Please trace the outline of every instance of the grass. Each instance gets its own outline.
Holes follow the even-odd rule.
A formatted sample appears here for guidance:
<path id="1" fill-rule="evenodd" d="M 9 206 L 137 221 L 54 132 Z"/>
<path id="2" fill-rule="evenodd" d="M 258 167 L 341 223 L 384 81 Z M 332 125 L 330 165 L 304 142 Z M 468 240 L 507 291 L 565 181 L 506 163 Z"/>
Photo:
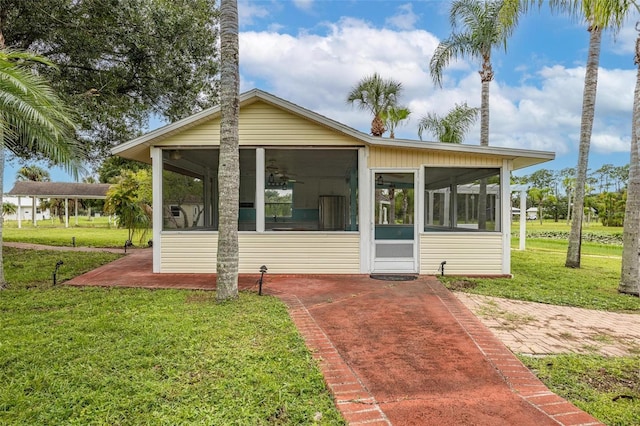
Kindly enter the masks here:
<path id="1" fill-rule="evenodd" d="M 573 355 L 558 355 L 540 358 L 525 356 L 520 357 L 521 361 L 530 369 L 555 393 L 573 403 L 609 426 L 640 425 L 640 368 L 640 357 L 608 358 L 597 356 Z"/>
<path id="2" fill-rule="evenodd" d="M 24 250 L 8 247 L 3 247 L 5 276 L 8 283 L 8 288 L 14 290 L 37 289 L 43 290 L 53 286 L 52 277 L 57 261 L 64 261 L 57 273 L 57 279 L 59 283 L 91 270 L 99 266 L 117 259 L 123 255 L 103 252 L 73 252 L 42 250 Z M 3 295 L 0 292 L 0 301 Z"/>
<path id="3" fill-rule="evenodd" d="M 79 218 L 84 220 L 79 222 L 79 226 L 74 226 L 74 222 L 70 219 L 70 227 L 66 228 L 56 220 L 52 221 L 39 221 L 37 227 L 33 226 L 31 222 L 22 222 L 22 228 L 17 228 L 17 222 L 13 221 L 5 222 L 3 228 L 3 241 L 8 242 L 18 242 L 33 243 L 57 246 L 71 246 L 74 238 L 76 246 L 89 247 L 123 247 L 128 235 L 127 229 L 117 229 L 114 224 L 110 226 L 106 218 L 97 218 L 92 223 L 85 218 Z M 144 245 L 151 234 L 149 233 L 144 241 L 133 241 L 137 245 Z"/>
<path id="4" fill-rule="evenodd" d="M 477 294 L 558 305 L 573 306 L 591 309 L 625 312 L 640 312 L 640 298 L 619 294 L 617 290 L 620 274 L 621 258 L 595 257 L 583 256 L 581 269 L 572 269 L 564 267 L 565 253 L 533 250 L 526 251 L 512 251 L 512 270 L 513 278 L 495 279 L 462 279 L 454 277 L 445 277 L 441 280 L 450 288 Z"/>
<path id="5" fill-rule="evenodd" d="M 215 293 L 190 291 L 53 287 L 51 277 L 56 261 L 63 260 L 58 279 L 64 280 L 117 258 L 119 254 L 74 252 L 30 251 L 4 247 L 5 274 L 11 285 L 0 294 L 0 424 L 13 425 L 53 424 L 78 425 L 190 424 L 291 425 L 305 424 L 338 425 L 344 422 L 325 386 L 321 373 L 288 315 L 286 307 L 276 298 L 242 292 L 237 303 L 215 303 Z"/>

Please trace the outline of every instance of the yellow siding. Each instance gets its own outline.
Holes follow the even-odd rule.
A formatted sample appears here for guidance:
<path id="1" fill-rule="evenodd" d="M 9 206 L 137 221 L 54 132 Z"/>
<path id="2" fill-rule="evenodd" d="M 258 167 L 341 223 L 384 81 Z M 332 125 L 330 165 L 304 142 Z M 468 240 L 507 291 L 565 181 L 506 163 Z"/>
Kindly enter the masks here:
<path id="1" fill-rule="evenodd" d="M 502 159 L 488 156 L 469 154 L 471 153 L 462 153 L 423 151 L 414 149 L 383 147 L 372 146 L 369 150 L 368 166 L 372 168 L 418 168 L 424 165 L 448 167 L 502 167 Z"/>
<path id="2" fill-rule="evenodd" d="M 295 145 L 302 146 L 306 145 L 323 146 L 363 146 L 362 142 L 296 115 L 272 106 L 263 102 L 257 102 L 243 107 L 240 110 L 239 129 L 240 145 L 249 146 L 281 146 Z M 219 117 L 193 127 L 163 140 L 156 146 L 172 146 L 176 145 L 187 146 L 219 145 Z"/>
<path id="3" fill-rule="evenodd" d="M 315 232 L 293 233 L 280 232 L 263 234 L 251 233 L 239 233 L 239 273 L 257 273 L 261 265 L 267 265 L 269 273 L 292 273 L 355 274 L 359 273 L 360 262 L 359 235 L 355 233 L 321 233 Z M 214 273 L 216 267 L 217 233 L 175 233 L 163 233 L 162 238 L 161 272 L 170 273 Z"/>
<path id="4" fill-rule="evenodd" d="M 502 275 L 502 261 L 503 257 L 502 246 L 502 233 L 458 233 L 446 232 L 439 233 L 435 232 L 420 235 L 420 273 L 426 275 L 437 274 L 441 261 L 446 261 L 445 274 L 458 275 Z"/>

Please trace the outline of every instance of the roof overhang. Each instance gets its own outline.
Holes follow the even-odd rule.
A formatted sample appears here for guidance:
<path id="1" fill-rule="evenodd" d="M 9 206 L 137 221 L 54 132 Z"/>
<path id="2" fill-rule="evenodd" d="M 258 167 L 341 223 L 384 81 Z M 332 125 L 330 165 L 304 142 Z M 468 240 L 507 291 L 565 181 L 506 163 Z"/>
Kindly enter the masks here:
<path id="1" fill-rule="evenodd" d="M 549 161 L 555 159 L 555 153 L 546 151 L 540 151 L 461 144 L 456 144 L 376 137 L 364 133 L 343 124 L 268 93 L 257 89 L 253 89 L 240 95 L 240 108 L 261 101 L 290 112 L 334 131 L 351 137 L 367 145 L 420 150 L 426 150 L 497 157 L 512 160 L 513 170 L 524 168 Z M 117 146 L 111 150 L 112 154 L 127 158 L 150 163 L 150 148 L 167 138 L 203 123 L 217 118 L 220 114 L 220 106 L 215 106 L 192 115 L 183 119 L 159 128 L 137 138 Z"/>
<path id="2" fill-rule="evenodd" d="M 20 197 L 25 196 L 40 198 L 60 198 L 83 199 L 105 199 L 111 184 L 106 184 L 73 183 L 59 182 L 17 181 L 7 195 Z"/>

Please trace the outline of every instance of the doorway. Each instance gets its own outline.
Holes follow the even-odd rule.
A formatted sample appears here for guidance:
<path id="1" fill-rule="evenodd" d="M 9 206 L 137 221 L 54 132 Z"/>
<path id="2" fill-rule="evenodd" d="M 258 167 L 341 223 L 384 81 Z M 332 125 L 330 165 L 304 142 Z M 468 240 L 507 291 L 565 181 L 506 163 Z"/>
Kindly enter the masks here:
<path id="1" fill-rule="evenodd" d="M 415 215 L 416 208 L 415 187 L 416 172 L 401 172 L 374 172 L 372 176 L 374 185 L 373 208 L 373 225 L 372 272 L 379 273 L 417 273 L 417 234 Z"/>

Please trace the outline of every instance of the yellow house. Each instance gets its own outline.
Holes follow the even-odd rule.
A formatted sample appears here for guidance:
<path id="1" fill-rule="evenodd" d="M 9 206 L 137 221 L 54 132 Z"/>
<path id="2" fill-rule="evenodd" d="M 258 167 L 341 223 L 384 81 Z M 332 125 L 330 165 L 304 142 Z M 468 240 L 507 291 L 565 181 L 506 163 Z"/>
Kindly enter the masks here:
<path id="1" fill-rule="evenodd" d="M 261 265 L 266 265 L 270 273 L 333 274 L 403 273 L 436 275 L 446 264 L 446 273 L 460 275 L 510 275 L 511 194 L 509 179 L 511 171 L 551 160 L 555 153 L 495 147 L 486 147 L 373 137 L 260 90 L 252 90 L 241 95 L 239 128 L 240 144 L 239 272 L 256 274 Z M 220 109 L 214 107 L 154 131 L 114 148 L 113 153 L 123 157 L 153 164 L 153 271 L 157 273 L 215 273 L 218 229 L 218 202 L 217 179 Z"/>

